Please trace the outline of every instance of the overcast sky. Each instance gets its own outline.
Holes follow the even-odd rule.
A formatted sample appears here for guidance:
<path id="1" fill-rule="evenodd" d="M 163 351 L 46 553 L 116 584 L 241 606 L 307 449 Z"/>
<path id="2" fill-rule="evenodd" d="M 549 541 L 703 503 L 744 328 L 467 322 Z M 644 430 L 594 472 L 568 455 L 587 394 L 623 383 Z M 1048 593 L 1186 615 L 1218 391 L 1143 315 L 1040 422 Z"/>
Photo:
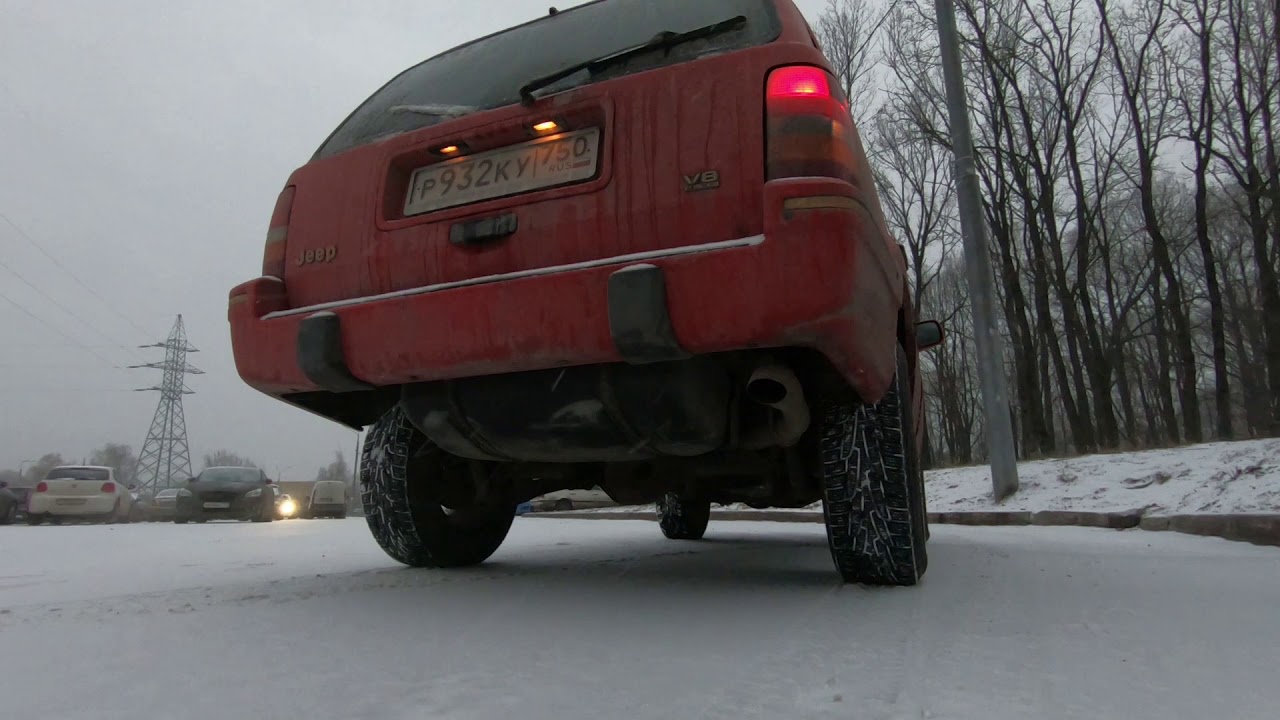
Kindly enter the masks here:
<path id="1" fill-rule="evenodd" d="M 240 381 L 234 369 L 225 317 L 227 292 L 234 285 L 259 274 L 265 231 L 276 196 L 288 176 L 359 102 L 401 69 L 455 45 L 539 16 L 553 3 L 546 0 L 426 0 L 414 3 L 385 1 L 255 0 L 0 0 L 0 370 L 0 469 L 55 451 L 74 461 L 106 442 L 127 442 L 139 453 L 159 396 L 131 390 L 159 383 L 159 372 L 121 368 L 163 358 L 159 350 L 136 350 L 137 345 L 162 341 L 181 312 L 196 353 L 189 360 L 207 374 L 190 378 L 185 410 L 195 470 L 205 452 L 224 447 L 246 455 L 285 479 L 308 479 L 340 449 L 352 456 L 355 433 L 255 393 Z M 798 5 L 814 20 L 826 0 L 799 0 Z"/>

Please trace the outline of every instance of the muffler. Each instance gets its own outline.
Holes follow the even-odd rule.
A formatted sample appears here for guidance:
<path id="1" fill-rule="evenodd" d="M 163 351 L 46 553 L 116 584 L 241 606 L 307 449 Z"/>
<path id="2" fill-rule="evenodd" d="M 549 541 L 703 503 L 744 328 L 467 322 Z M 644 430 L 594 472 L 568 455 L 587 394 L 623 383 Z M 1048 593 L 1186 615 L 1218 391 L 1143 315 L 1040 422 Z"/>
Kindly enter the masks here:
<path id="1" fill-rule="evenodd" d="M 811 420 L 810 410 L 804 397 L 803 388 L 793 371 L 783 365 L 769 364 L 757 368 L 750 377 L 746 386 L 746 397 L 750 400 L 773 409 L 767 424 L 750 430 L 743 435 L 741 446 L 746 449 L 761 449 L 767 447 L 791 447 L 796 445 L 809 427 Z"/>

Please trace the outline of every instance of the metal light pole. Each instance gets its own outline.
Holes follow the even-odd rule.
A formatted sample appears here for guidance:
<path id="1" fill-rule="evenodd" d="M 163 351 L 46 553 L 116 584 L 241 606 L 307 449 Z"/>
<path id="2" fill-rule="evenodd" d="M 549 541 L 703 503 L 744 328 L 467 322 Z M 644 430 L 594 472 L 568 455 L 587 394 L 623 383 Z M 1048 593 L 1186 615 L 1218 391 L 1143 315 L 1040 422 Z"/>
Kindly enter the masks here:
<path id="1" fill-rule="evenodd" d="M 997 315 L 985 218 L 975 159 L 971 125 L 964 81 L 959 38 L 953 0 L 935 0 L 945 87 L 946 91 L 955 164 L 954 170 L 963 239 L 968 289 L 970 294 L 983 402 L 994 498 L 1000 502 L 1015 493 L 1019 486 L 1008 390 L 1003 364 L 1003 343 L 997 327 Z"/>

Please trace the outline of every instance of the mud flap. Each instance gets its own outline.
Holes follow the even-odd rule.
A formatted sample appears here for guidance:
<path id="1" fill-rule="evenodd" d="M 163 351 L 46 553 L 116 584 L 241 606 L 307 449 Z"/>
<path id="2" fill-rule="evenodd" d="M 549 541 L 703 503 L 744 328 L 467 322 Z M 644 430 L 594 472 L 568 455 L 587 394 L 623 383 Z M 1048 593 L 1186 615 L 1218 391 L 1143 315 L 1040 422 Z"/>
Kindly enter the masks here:
<path id="1" fill-rule="evenodd" d="M 674 334 L 668 309 L 664 274 L 661 268 L 646 263 L 621 269 L 610 276 L 608 283 L 608 308 L 611 336 L 617 350 L 627 363 L 636 365 L 687 359 L 691 355 L 680 346 Z"/>
<path id="2" fill-rule="evenodd" d="M 342 345 L 340 319 L 335 313 L 318 313 L 303 320 L 300 324 L 297 339 L 297 362 L 306 377 L 322 389 L 335 393 L 346 393 L 370 390 L 374 387 L 355 378 L 347 365 Z"/>

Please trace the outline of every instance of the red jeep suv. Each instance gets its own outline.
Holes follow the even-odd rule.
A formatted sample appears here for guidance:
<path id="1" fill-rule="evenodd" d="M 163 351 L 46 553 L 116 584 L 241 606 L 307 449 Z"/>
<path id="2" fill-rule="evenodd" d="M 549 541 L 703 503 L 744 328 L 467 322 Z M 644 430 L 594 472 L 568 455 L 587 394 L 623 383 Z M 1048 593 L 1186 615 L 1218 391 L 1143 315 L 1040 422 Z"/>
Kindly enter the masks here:
<path id="1" fill-rule="evenodd" d="M 917 348 L 938 339 L 937 323 L 915 324 L 903 253 L 888 233 L 849 106 L 809 26 L 791 0 L 599 0 L 450 49 L 397 75 L 356 109 L 289 180 L 278 197 L 266 239 L 262 276 L 230 291 L 229 317 L 238 372 L 255 389 L 353 428 L 368 427 L 361 467 L 362 497 L 371 533 L 391 557 L 413 566 L 454 567 L 481 563 L 505 540 L 518 504 L 551 491 L 599 486 L 621 504 L 657 502 L 662 532 L 669 538 L 692 540 L 704 535 L 712 503 L 795 508 L 823 500 L 831 553 L 845 581 L 913 585 L 926 568 L 924 482 L 915 451 L 922 428 Z"/>

